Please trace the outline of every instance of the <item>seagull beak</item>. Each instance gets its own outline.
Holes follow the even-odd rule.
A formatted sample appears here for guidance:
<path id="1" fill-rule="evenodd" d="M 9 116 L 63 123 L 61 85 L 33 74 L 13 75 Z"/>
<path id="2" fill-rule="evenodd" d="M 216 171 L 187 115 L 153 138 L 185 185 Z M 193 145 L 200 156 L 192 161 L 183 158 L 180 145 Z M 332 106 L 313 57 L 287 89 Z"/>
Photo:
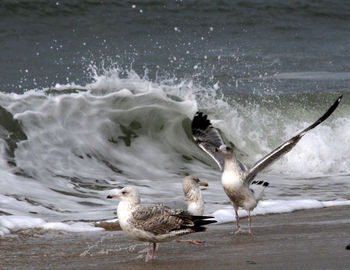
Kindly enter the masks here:
<path id="1" fill-rule="evenodd" d="M 221 153 L 222 153 L 222 150 L 220 148 L 216 148 L 215 151 Z"/>
<path id="2" fill-rule="evenodd" d="M 119 194 L 112 194 L 107 196 L 108 199 L 119 198 L 120 197 Z"/>
<path id="3" fill-rule="evenodd" d="M 201 181 L 199 184 L 201 186 L 207 187 L 208 185 L 208 183 L 206 182 Z"/>

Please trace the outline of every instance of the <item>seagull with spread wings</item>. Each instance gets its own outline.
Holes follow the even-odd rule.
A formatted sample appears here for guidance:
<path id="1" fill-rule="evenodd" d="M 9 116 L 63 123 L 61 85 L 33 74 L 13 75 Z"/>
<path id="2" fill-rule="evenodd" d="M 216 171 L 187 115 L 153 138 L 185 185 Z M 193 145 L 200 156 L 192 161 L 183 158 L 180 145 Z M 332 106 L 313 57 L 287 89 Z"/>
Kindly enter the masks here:
<path id="1" fill-rule="evenodd" d="M 236 221 L 236 232 L 240 232 L 238 209 L 240 207 L 246 210 L 248 214 L 249 234 L 251 234 L 251 221 L 250 212 L 255 208 L 262 197 L 264 189 L 269 183 L 262 181 L 253 181 L 256 175 L 279 158 L 290 151 L 308 131 L 314 128 L 328 118 L 334 111 L 340 103 L 342 96 L 340 96 L 327 111 L 327 112 L 311 125 L 306 128 L 296 135 L 279 146 L 274 150 L 258 161 L 256 164 L 249 168 L 237 159 L 233 149 L 225 144 L 218 130 L 213 127 L 207 116 L 201 112 L 197 112 L 192 121 L 192 131 L 193 137 L 198 146 L 204 150 L 207 154 L 213 158 L 222 171 L 221 181 L 225 192 L 232 202 L 235 211 Z M 262 191 L 257 193 L 249 187 L 253 184 L 257 184 L 263 187 Z"/>

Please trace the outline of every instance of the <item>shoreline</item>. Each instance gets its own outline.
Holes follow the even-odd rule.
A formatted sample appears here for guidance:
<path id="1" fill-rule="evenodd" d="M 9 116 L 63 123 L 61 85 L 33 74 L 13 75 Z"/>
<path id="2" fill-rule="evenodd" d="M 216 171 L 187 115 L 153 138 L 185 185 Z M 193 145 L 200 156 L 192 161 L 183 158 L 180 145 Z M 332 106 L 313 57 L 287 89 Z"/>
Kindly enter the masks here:
<path id="1" fill-rule="evenodd" d="M 0 238 L 0 253 L 1 269 L 131 269 L 216 269 L 283 269 L 348 269 L 350 264 L 350 251 L 345 249 L 350 242 L 350 206 L 338 206 L 328 208 L 305 210 L 282 214 L 275 214 L 253 217 L 252 224 L 253 236 L 233 234 L 234 223 L 208 225 L 208 232 L 198 233 L 184 236 L 180 239 L 194 239 L 206 242 L 202 247 L 186 243 L 178 243 L 174 241 L 161 243 L 156 259 L 147 263 L 143 262 L 148 244 L 128 238 L 123 231 L 107 231 L 76 233 L 49 231 L 27 230 Z M 243 230 L 247 229 L 247 218 L 242 218 L 241 223 Z"/>

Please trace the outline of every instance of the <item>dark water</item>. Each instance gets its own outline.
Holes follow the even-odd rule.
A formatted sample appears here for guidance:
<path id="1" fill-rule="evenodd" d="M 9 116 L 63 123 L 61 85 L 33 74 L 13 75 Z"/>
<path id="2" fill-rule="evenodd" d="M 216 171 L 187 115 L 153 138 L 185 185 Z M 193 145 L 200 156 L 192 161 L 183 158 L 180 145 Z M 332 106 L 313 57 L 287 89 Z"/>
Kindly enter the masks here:
<path id="1" fill-rule="evenodd" d="M 6 92 L 15 92 L 20 93 L 26 90 L 53 86 L 57 83 L 63 84 L 70 83 L 85 84 L 91 82 L 90 65 L 109 67 L 113 65 L 127 69 L 133 69 L 141 75 L 147 73 L 152 80 L 161 77 L 181 79 L 191 78 L 203 85 L 218 85 L 222 90 L 246 93 L 292 93 L 345 91 L 349 87 L 350 39 L 350 3 L 346 1 L 221 1 L 103 1 L 91 0 L 53 1 L 3 0 L 0 4 L 0 90 Z M 283 77 L 273 78 L 278 73 L 287 73 L 287 78 Z M 306 80 L 303 72 L 311 72 Z"/>

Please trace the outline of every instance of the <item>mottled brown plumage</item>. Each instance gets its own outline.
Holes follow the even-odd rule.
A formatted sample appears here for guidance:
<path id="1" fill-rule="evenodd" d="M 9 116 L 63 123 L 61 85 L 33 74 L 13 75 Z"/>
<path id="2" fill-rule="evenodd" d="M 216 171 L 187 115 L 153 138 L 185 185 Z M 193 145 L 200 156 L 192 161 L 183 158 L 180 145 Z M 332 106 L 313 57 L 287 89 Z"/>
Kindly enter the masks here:
<path id="1" fill-rule="evenodd" d="M 156 250 L 157 243 L 169 241 L 183 235 L 207 230 L 204 225 L 216 222 L 208 216 L 194 216 L 184 210 L 177 210 L 161 205 L 141 205 L 139 194 L 136 188 L 128 186 L 124 188 L 115 194 L 109 195 L 108 198 L 120 198 L 121 200 L 117 208 L 117 212 L 120 225 L 124 232 L 134 239 L 141 241 L 149 242 L 153 244 L 153 249 L 152 258 Z M 148 261 L 150 254 L 150 250 L 146 257 L 146 261 Z"/>
<path id="2" fill-rule="evenodd" d="M 188 226 L 194 226 L 194 223 L 189 219 L 180 218 L 176 215 L 181 214 L 190 215 L 187 212 L 178 210 L 179 211 L 160 205 L 146 206 L 138 205 L 132 213 L 132 217 L 129 221 L 135 228 L 149 232 L 155 235 L 161 235 L 166 234 L 172 231 L 179 230 Z"/>

